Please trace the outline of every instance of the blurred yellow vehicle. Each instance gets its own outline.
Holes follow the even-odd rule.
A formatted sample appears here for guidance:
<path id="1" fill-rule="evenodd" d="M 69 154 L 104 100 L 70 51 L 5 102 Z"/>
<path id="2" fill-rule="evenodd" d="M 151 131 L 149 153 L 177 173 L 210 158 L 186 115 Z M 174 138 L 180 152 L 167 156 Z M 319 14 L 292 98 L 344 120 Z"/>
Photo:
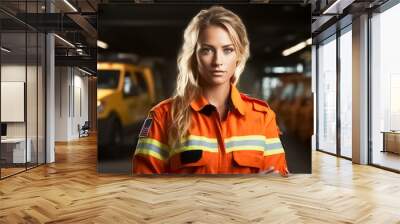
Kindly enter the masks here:
<path id="1" fill-rule="evenodd" d="M 97 77 L 97 102 L 98 124 L 98 145 L 119 145 L 127 143 L 125 137 L 129 135 L 136 137 L 142 123 L 145 119 L 148 112 L 155 103 L 155 91 L 153 74 L 151 69 L 147 67 L 138 66 L 126 63 L 100 62 L 96 65 L 98 70 Z M 133 141 L 127 144 L 133 143 L 134 139 L 129 139 Z"/>

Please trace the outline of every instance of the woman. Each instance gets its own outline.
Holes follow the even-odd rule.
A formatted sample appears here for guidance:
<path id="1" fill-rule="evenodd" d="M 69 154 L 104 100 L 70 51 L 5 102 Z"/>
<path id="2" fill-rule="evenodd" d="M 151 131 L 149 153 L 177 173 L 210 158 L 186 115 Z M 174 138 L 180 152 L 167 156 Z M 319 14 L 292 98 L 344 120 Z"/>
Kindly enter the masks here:
<path id="1" fill-rule="evenodd" d="M 279 132 L 275 119 L 275 114 L 265 102 L 243 95 L 237 90 L 236 85 L 249 57 L 249 44 L 245 27 L 239 17 L 232 12 L 222 7 L 215 6 L 206 10 L 202 10 L 191 20 L 184 33 L 184 42 L 178 57 L 178 73 L 176 90 L 173 97 L 160 103 L 152 109 L 142 128 L 133 161 L 133 174 L 157 174 L 166 173 L 189 174 L 238 174 L 278 172 L 285 177 L 288 173 L 284 151 L 279 139 Z"/>

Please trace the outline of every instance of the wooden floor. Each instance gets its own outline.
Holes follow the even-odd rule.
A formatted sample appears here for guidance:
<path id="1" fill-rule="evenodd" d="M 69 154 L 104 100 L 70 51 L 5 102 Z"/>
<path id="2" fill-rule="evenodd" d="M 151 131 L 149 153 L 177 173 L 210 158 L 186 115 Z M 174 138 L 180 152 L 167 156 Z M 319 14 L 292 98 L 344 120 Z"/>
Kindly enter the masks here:
<path id="1" fill-rule="evenodd" d="M 382 152 L 378 150 L 375 150 L 373 156 L 373 163 L 379 165 L 393 169 L 398 170 L 400 170 L 400 154 L 398 154 L 390 152 Z"/>
<path id="2" fill-rule="evenodd" d="M 19 167 L 15 168 L 14 167 L 10 168 L 1 168 L 1 176 L 2 178 L 5 177 L 21 172 L 26 170 L 26 169 L 24 166 L 23 168 Z"/>
<path id="3" fill-rule="evenodd" d="M 288 178 L 283 178 L 275 175 L 230 177 L 135 177 L 119 175 L 98 175 L 96 171 L 96 141 L 91 137 L 67 144 L 56 144 L 56 163 L 39 167 L 0 181 L 0 223 L 175 223 L 326 223 L 400 223 L 400 175 L 368 166 L 352 165 L 350 161 L 341 159 L 319 152 L 313 152 L 313 175 L 293 175 Z"/>

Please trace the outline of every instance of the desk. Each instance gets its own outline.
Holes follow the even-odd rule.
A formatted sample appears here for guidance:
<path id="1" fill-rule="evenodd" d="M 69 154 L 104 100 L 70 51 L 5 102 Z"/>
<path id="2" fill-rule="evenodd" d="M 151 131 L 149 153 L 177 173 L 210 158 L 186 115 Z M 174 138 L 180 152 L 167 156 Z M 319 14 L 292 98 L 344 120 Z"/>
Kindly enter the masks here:
<path id="1" fill-rule="evenodd" d="M 381 152 L 391 152 L 395 153 L 400 154 L 400 131 L 385 131 L 380 133 L 383 133 L 383 151 Z"/>
<path id="2" fill-rule="evenodd" d="M 1 159 L 3 159 L 8 163 L 20 163 L 31 162 L 31 148 L 32 142 L 30 138 L 29 137 L 25 143 L 25 139 L 26 138 L 8 138 L 4 139 L 1 139 Z M 26 155 L 25 152 L 25 144 L 27 141 L 28 143 L 26 149 Z"/>

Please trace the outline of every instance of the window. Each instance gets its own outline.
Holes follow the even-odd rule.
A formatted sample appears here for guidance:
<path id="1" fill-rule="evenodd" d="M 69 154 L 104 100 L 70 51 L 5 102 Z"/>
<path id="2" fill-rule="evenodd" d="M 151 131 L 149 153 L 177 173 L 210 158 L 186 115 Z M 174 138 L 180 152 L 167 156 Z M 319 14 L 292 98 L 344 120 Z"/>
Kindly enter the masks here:
<path id="1" fill-rule="evenodd" d="M 379 14 L 374 14 L 371 20 L 371 27 L 372 31 L 371 42 L 371 103 L 370 117 L 371 116 L 372 163 L 378 165 L 393 169 L 400 170 L 400 155 L 393 152 L 400 148 L 400 105 L 398 97 L 400 94 L 400 69 L 398 56 L 400 51 L 400 31 L 397 27 L 400 20 L 400 3 Z"/>
<path id="2" fill-rule="evenodd" d="M 340 142 L 341 156 L 352 158 L 352 36 L 351 25 L 343 30 L 340 39 Z"/>
<path id="3" fill-rule="evenodd" d="M 328 152 L 336 154 L 336 135 L 337 131 L 336 124 L 336 79 L 336 36 L 334 35 L 318 46 L 318 71 L 317 75 L 318 85 L 318 106 L 317 110 L 318 116 L 318 149 Z"/>
<path id="4" fill-rule="evenodd" d="M 139 87 L 141 90 L 142 91 L 145 93 L 149 92 L 148 91 L 148 87 L 146 82 L 144 76 L 143 72 L 139 72 L 141 71 L 137 72 L 136 71 L 136 76 L 138 81 Z"/>
<path id="5" fill-rule="evenodd" d="M 116 70 L 99 70 L 98 73 L 97 87 L 100 89 L 114 89 L 118 87 L 119 79 L 120 75 L 120 71 Z"/>
<path id="6" fill-rule="evenodd" d="M 1 84 L 0 86 L 2 97 L 12 94 L 16 94 L 22 96 L 23 101 L 20 105 L 18 111 L 13 111 L 2 102 L 0 106 L 0 111 L 9 115 L 22 114 L 22 119 L 11 121 L 2 117 L 1 122 L 2 126 L 7 127 L 7 133 L 2 133 L 2 144 L 0 144 L 0 179 L 5 178 L 9 176 L 45 163 L 46 154 L 45 149 L 45 60 L 46 56 L 45 47 L 46 40 L 45 35 L 38 30 L 24 25 L 8 15 L 0 11 L 0 17 L 3 25 L 0 30 L 0 42 L 1 50 L 0 64 L 1 74 L 0 78 Z M 43 5 L 44 1 L 38 1 L 24 2 L 20 1 L 18 5 L 20 12 L 35 13 L 39 12 L 40 5 Z M 6 87 L 16 87 L 10 89 Z M 7 21 L 6 26 L 4 21 Z"/>

